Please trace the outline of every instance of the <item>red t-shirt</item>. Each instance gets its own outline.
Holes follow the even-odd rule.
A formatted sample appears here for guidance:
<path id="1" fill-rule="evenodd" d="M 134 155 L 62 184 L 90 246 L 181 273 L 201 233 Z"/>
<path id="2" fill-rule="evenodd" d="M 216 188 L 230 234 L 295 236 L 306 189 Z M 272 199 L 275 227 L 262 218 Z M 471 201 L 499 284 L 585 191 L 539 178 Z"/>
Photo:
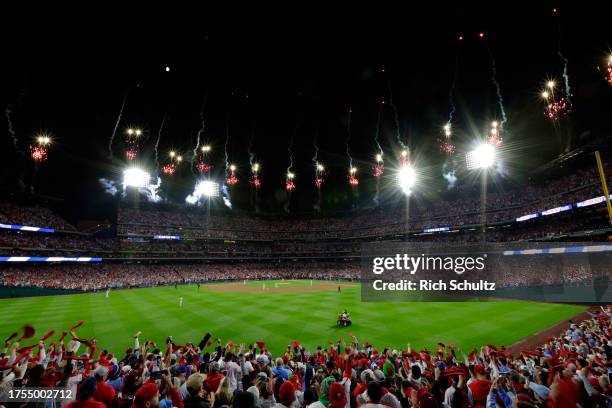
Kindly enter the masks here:
<path id="1" fill-rule="evenodd" d="M 204 389 L 209 392 L 213 392 L 212 393 L 216 392 L 220 383 L 223 379 L 224 377 L 225 376 L 219 373 L 215 373 L 213 374 L 209 374 L 206 379 L 203 385 Z"/>
<path id="2" fill-rule="evenodd" d="M 486 406 L 486 402 L 488 394 L 493 383 L 489 380 L 485 380 L 477 379 L 469 384 L 468 386 L 471 390 L 474 402 L 474 405 L 481 405 Z"/>

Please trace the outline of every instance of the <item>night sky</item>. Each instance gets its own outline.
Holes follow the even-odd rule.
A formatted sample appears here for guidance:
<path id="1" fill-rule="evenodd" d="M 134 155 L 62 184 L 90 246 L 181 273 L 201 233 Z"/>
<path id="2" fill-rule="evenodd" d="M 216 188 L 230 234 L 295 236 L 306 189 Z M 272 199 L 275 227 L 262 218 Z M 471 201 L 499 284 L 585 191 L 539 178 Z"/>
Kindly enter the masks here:
<path id="1" fill-rule="evenodd" d="M 39 169 L 35 191 L 64 198 L 80 211 L 77 217 L 96 218 L 107 216 L 109 198 L 103 194 L 97 179 L 117 177 L 125 166 L 122 132 L 129 126 L 141 127 L 145 133 L 139 163 L 153 172 L 153 147 L 163 116 L 167 117 L 159 145 L 160 163 L 166 164 L 171 147 L 189 159 L 200 124 L 199 112 L 208 91 L 202 144 L 211 144 L 215 175 L 222 177 L 225 135 L 229 125 L 229 159 L 238 166 L 239 184 L 232 193 L 235 208 L 253 209 L 247 151 L 250 139 L 261 173 L 260 207 L 266 211 L 281 211 L 285 201 L 284 182 L 287 167 L 289 138 L 294 135 L 294 166 L 297 188 L 292 197 L 292 211 L 310 211 L 316 198 L 312 158 L 314 135 L 318 134 L 321 161 L 329 170 L 323 190 L 323 208 L 345 209 L 370 200 L 374 186 L 371 169 L 376 151 L 373 139 L 380 100 L 389 101 L 389 83 L 399 115 L 401 140 L 410 147 L 416 164 L 427 175 L 426 190 L 435 196 L 446 189 L 440 170 L 446 157 L 438 151 L 437 140 L 449 113 L 449 89 L 455 70 L 455 55 L 459 52 L 455 100 L 457 111 L 453 122 L 459 158 L 478 134 L 485 132 L 491 120 L 500 118 L 486 45 L 477 35 L 482 31 L 496 60 L 497 74 L 508 117 L 504 137 L 509 175 L 506 186 L 522 182 L 531 170 L 567 149 L 600 138 L 610 137 L 611 88 L 596 69 L 610 53 L 612 4 L 606 3 L 528 1 L 482 5 L 470 4 L 392 7 L 370 3 L 370 7 L 359 9 L 353 4 L 337 11 L 304 3 L 301 8 L 212 10 L 184 9 L 128 10 L 110 7 L 97 10 L 20 10 L 2 17 L 3 54 L 2 105 L 12 107 L 13 126 L 26 159 L 21 161 L 12 146 L 5 114 L 1 126 L 2 174 L 0 181 L 4 189 L 14 189 L 20 172 L 26 185 L 31 185 L 33 166 L 26 149 L 40 130 L 51 133 L 54 142 L 47 161 Z M 557 54 L 558 17 L 561 21 L 563 55 L 567 56 L 574 109 L 571 117 L 556 128 L 543 116 L 542 83 L 553 77 L 561 87 L 563 63 Z M 383 109 L 380 134 L 390 178 L 399 151 L 391 108 Z M 172 201 L 183 202 L 197 179 L 185 164 L 171 180 L 163 179 L 163 194 Z M 353 109 L 350 146 L 361 182 L 356 193 L 347 184 L 348 160 L 345 149 L 347 109 Z M 107 149 L 124 94 L 131 87 L 113 150 L 116 160 L 110 161 Z"/>

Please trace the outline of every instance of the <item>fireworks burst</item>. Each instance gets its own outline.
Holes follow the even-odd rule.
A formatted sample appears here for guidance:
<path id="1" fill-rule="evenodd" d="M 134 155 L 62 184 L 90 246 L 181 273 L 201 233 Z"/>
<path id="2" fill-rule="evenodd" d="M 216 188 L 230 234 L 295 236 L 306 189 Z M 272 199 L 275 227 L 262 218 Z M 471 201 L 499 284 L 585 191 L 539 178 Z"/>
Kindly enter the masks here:
<path id="1" fill-rule="evenodd" d="M 204 174 L 208 172 L 209 172 L 212 167 L 212 166 L 206 163 L 202 160 L 201 160 L 196 164 L 196 168 L 200 174 Z"/>
<path id="2" fill-rule="evenodd" d="M 555 81 L 548 81 L 546 84 L 546 88 L 541 94 L 546 104 L 545 110 L 544 112 L 546 117 L 551 121 L 556 122 L 568 115 L 571 111 L 571 104 L 568 98 L 564 96 L 557 96 L 555 92 Z"/>
<path id="3" fill-rule="evenodd" d="M 285 186 L 286 191 L 291 192 L 296 188 L 296 185 L 294 181 L 295 176 L 294 173 L 290 172 L 288 172 L 286 177 Z"/>
<path id="4" fill-rule="evenodd" d="M 167 165 L 162 166 L 162 170 L 163 174 L 170 176 L 174 175 L 178 169 L 178 165 L 182 162 L 182 156 L 178 155 L 174 151 L 170 151 L 169 154 L 170 159 L 170 163 L 166 164 Z"/>
<path id="5" fill-rule="evenodd" d="M 452 134 L 450 120 L 444 127 L 444 132 L 443 136 L 438 139 L 440 151 L 450 156 L 451 156 L 455 153 L 456 147 L 452 142 L 451 138 Z"/>
<path id="6" fill-rule="evenodd" d="M 255 189 L 259 189 L 261 186 L 261 181 L 258 175 L 253 175 L 251 180 L 251 184 L 253 185 Z"/>
<path id="7" fill-rule="evenodd" d="M 609 85 L 612 85 L 612 55 L 610 55 L 607 59 L 607 66 L 602 68 L 598 67 L 598 70 L 603 73 L 604 79 Z"/>
<path id="8" fill-rule="evenodd" d="M 315 185 L 317 189 L 321 188 L 324 182 L 324 177 L 326 173 L 326 170 L 323 164 L 317 162 L 316 164 L 315 162 Z"/>
<path id="9" fill-rule="evenodd" d="M 236 166 L 232 164 L 232 165 L 229 166 L 229 175 L 226 180 L 226 184 L 230 186 L 232 186 L 236 185 L 239 181 L 238 177 L 236 175 Z"/>
<path id="10" fill-rule="evenodd" d="M 212 168 L 213 166 L 206 161 L 206 155 L 211 151 L 211 147 L 207 145 L 201 147 L 200 152 L 201 152 L 198 156 L 198 162 L 195 167 L 197 167 L 196 168 L 200 174 L 205 174 L 209 172 Z"/>
<path id="11" fill-rule="evenodd" d="M 125 142 L 127 147 L 126 150 L 126 156 L 128 160 L 132 160 L 136 158 L 138 154 L 139 150 L 140 138 L 142 135 L 142 130 L 137 128 L 127 128 L 125 136 Z"/>
<path id="12" fill-rule="evenodd" d="M 349 174 L 348 179 L 350 185 L 353 186 L 357 186 L 359 183 L 359 181 L 357 177 L 356 176 L 357 170 L 355 167 L 351 167 L 349 170 Z"/>
<path id="13" fill-rule="evenodd" d="M 259 177 L 259 171 L 260 167 L 258 163 L 253 163 L 251 167 L 252 173 L 251 181 L 250 182 L 253 186 L 255 189 L 259 189 L 261 186 L 261 181 Z"/>
<path id="14" fill-rule="evenodd" d="M 410 165 L 409 151 L 406 149 L 404 150 L 402 150 L 400 154 L 400 165 L 402 166 L 406 166 Z"/>
<path id="15" fill-rule="evenodd" d="M 41 163 L 47 160 L 48 154 L 49 145 L 51 144 L 51 138 L 46 135 L 37 136 L 36 143 L 29 146 L 30 151 L 30 155 L 32 159 L 35 163 Z"/>
<path id="16" fill-rule="evenodd" d="M 377 153 L 375 159 L 376 157 L 376 163 L 374 166 L 373 175 L 378 178 L 384 175 L 384 163 L 382 153 Z"/>
<path id="17" fill-rule="evenodd" d="M 162 172 L 166 175 L 174 175 L 176 172 L 177 168 L 176 164 L 172 163 L 171 163 L 164 165 L 162 168 Z"/>
<path id="18" fill-rule="evenodd" d="M 491 124 L 490 134 L 489 137 L 489 141 L 492 145 L 496 146 L 500 146 L 503 142 L 502 133 L 502 129 L 501 124 L 494 120 Z"/>
<path id="19" fill-rule="evenodd" d="M 30 154 L 33 160 L 38 163 L 44 162 L 47 158 L 47 154 L 48 152 L 47 148 L 41 146 L 35 145 L 31 145 L 30 148 Z"/>

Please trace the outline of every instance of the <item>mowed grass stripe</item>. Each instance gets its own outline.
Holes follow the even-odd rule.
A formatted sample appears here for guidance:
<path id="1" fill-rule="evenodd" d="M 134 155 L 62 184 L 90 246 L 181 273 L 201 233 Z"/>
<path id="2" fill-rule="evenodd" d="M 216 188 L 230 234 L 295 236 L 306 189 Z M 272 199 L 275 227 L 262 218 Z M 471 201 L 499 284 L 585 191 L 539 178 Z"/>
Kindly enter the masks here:
<path id="1" fill-rule="evenodd" d="M 26 322 L 34 322 L 38 335 L 55 327 L 59 333 L 83 318 L 87 323 L 76 331 L 80 337 L 97 336 L 100 346 L 119 354 L 133 345 L 132 335 L 139 330 L 143 331 L 142 339 L 151 339 L 162 345 L 167 335 L 172 334 L 177 342 L 198 342 L 207 330 L 226 341 L 251 343 L 262 339 L 273 352 L 281 353 L 292 340 L 298 340 L 308 347 L 324 346 L 339 339 L 349 342 L 348 333 L 356 334 L 361 342 L 368 341 L 379 347 L 404 348 L 409 341 L 415 348 L 426 346 L 433 349 L 438 341 L 457 344 L 465 350 L 491 343 L 507 345 L 544 329 L 585 309 L 580 306 L 511 301 L 439 303 L 421 302 L 361 302 L 359 285 L 342 288 L 342 293 L 338 294 L 336 288 L 304 292 L 286 292 L 270 290 L 251 292 L 234 292 L 211 290 L 209 285 L 180 285 L 176 288 L 172 286 L 111 291 L 109 300 L 101 293 L 0 300 L 0 337 L 18 329 Z M 345 307 L 349 310 L 355 324 L 350 328 L 339 328 L 335 326 L 336 317 Z M 310 285 L 310 281 L 284 281 L 294 287 Z M 179 309 L 178 297 L 184 297 L 184 307 Z M 251 282 L 246 284 L 261 288 L 262 282 Z M 275 282 L 265 282 L 267 286 Z"/>

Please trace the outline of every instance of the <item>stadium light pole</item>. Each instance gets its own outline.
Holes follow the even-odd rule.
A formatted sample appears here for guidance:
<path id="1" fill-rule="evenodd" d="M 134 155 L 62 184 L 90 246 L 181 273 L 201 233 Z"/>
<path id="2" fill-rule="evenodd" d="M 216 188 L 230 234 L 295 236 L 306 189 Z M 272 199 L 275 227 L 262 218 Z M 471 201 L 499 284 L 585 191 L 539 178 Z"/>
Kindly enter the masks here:
<path id="1" fill-rule="evenodd" d="M 486 217 L 487 191 L 487 177 L 488 169 L 495 164 L 496 154 L 495 146 L 493 144 L 486 142 L 482 142 L 471 151 L 466 154 L 466 163 L 469 170 L 481 170 L 481 221 L 483 236 L 483 241 L 485 238 L 487 218 Z"/>
<path id="2" fill-rule="evenodd" d="M 610 197 L 608 188 L 606 178 L 601 159 L 600 152 L 595 150 L 595 156 L 598 169 L 601 181 L 603 191 L 609 217 L 610 224 L 612 227 L 612 206 L 610 201 Z"/>

